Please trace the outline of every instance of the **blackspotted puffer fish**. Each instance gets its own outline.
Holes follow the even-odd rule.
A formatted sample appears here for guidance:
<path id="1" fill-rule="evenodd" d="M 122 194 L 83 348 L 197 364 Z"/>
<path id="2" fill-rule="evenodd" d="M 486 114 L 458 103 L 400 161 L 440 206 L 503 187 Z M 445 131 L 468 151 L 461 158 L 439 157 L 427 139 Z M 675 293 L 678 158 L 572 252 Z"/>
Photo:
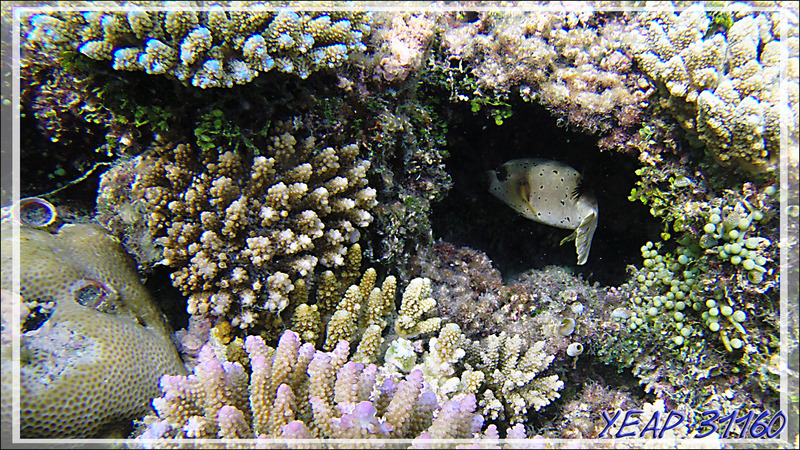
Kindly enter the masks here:
<path id="1" fill-rule="evenodd" d="M 598 206 L 595 197 L 590 193 L 583 191 L 581 174 L 573 168 L 561 162 L 542 159 L 516 159 L 504 163 L 497 172 L 492 170 L 488 172 L 490 180 L 490 192 L 526 218 L 549 225 L 575 231 L 561 241 L 561 245 L 575 239 L 578 266 L 585 264 L 588 258 L 593 236 L 597 226 L 598 214 Z"/>

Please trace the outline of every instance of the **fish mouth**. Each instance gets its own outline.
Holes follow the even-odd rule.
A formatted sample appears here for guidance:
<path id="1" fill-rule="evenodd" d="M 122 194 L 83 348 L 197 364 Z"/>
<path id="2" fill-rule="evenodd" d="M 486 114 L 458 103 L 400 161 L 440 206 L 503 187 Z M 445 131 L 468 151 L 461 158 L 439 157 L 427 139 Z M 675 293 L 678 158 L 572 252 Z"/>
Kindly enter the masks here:
<path id="1" fill-rule="evenodd" d="M 497 179 L 497 173 L 493 170 L 489 170 L 485 172 L 484 173 L 481 181 L 485 187 L 490 188 Z"/>

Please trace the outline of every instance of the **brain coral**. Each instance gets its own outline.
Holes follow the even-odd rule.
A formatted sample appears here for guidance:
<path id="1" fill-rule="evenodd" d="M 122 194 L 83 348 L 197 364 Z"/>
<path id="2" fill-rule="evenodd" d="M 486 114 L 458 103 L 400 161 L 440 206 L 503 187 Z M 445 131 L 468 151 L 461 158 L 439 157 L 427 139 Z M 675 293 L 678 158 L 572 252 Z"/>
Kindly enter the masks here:
<path id="1" fill-rule="evenodd" d="M 149 402 L 158 392 L 158 380 L 161 375 L 184 373 L 185 369 L 171 341 L 168 325 L 139 280 L 130 260 L 116 240 L 96 225 L 63 225 L 56 235 L 22 226 L 21 231 L 20 250 L 22 329 L 21 344 L 21 434 L 23 438 L 93 437 L 103 432 L 106 425 L 136 418 L 147 412 Z M 10 222 L 3 222 L 2 284 L 11 286 L 12 268 L 11 251 L 12 245 Z M 4 303 L 14 297 L 3 295 Z"/>
<path id="2" fill-rule="evenodd" d="M 226 87 L 250 82 L 260 73 L 275 69 L 287 73 L 294 73 L 302 78 L 319 69 L 336 67 L 348 59 L 351 53 L 366 50 L 361 38 L 370 32 L 371 14 L 361 11 L 299 12 L 290 11 L 238 10 L 226 11 L 218 7 L 207 10 L 176 10 L 164 11 L 135 8 L 124 11 L 88 11 L 50 12 L 32 15 L 28 18 L 29 30 L 26 38 L 45 52 L 55 53 L 61 50 L 75 50 L 95 60 L 112 60 L 115 70 L 140 70 L 150 74 L 166 74 L 201 88 Z"/>

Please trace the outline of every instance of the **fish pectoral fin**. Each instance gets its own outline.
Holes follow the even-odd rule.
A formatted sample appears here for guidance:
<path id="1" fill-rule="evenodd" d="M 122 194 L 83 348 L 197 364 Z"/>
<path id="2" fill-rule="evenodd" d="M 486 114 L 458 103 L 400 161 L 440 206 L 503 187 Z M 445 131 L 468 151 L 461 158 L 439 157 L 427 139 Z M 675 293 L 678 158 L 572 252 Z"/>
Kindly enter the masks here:
<path id="1" fill-rule="evenodd" d="M 575 231 L 563 239 L 561 240 L 559 245 L 562 245 L 566 243 L 576 239 L 578 231 L 577 228 Z"/>
<path id="2" fill-rule="evenodd" d="M 588 258 L 594 233 L 597 226 L 597 212 L 592 212 L 583 219 L 578 227 L 575 231 L 576 239 L 576 250 L 578 259 L 577 264 L 581 265 L 585 264 Z"/>

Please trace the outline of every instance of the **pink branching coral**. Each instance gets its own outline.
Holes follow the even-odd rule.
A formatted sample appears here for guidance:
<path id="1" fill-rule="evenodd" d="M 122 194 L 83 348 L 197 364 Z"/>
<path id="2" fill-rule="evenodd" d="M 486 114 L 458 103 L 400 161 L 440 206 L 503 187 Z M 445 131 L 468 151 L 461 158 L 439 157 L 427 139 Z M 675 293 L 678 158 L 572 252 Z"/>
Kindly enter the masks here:
<path id="1" fill-rule="evenodd" d="M 249 355 L 250 374 L 239 362 L 229 362 L 217 356 L 209 344 L 201 350 L 194 372 L 187 376 L 166 376 L 161 379 L 162 397 L 152 400 L 155 414 L 145 417 L 137 439 L 182 438 L 336 438 L 355 439 L 378 438 L 471 438 L 479 435 L 484 418 L 475 412 L 477 406 L 475 396 L 470 395 L 440 407 L 433 392 L 429 391 L 421 370 L 415 370 L 398 382 L 386 377 L 375 364 L 366 365 L 348 360 L 349 343 L 341 340 L 331 352 L 316 351 L 311 343 L 302 344 L 297 333 L 288 330 L 282 334 L 276 349 L 268 347 L 259 336 L 248 336 L 243 347 Z"/>

